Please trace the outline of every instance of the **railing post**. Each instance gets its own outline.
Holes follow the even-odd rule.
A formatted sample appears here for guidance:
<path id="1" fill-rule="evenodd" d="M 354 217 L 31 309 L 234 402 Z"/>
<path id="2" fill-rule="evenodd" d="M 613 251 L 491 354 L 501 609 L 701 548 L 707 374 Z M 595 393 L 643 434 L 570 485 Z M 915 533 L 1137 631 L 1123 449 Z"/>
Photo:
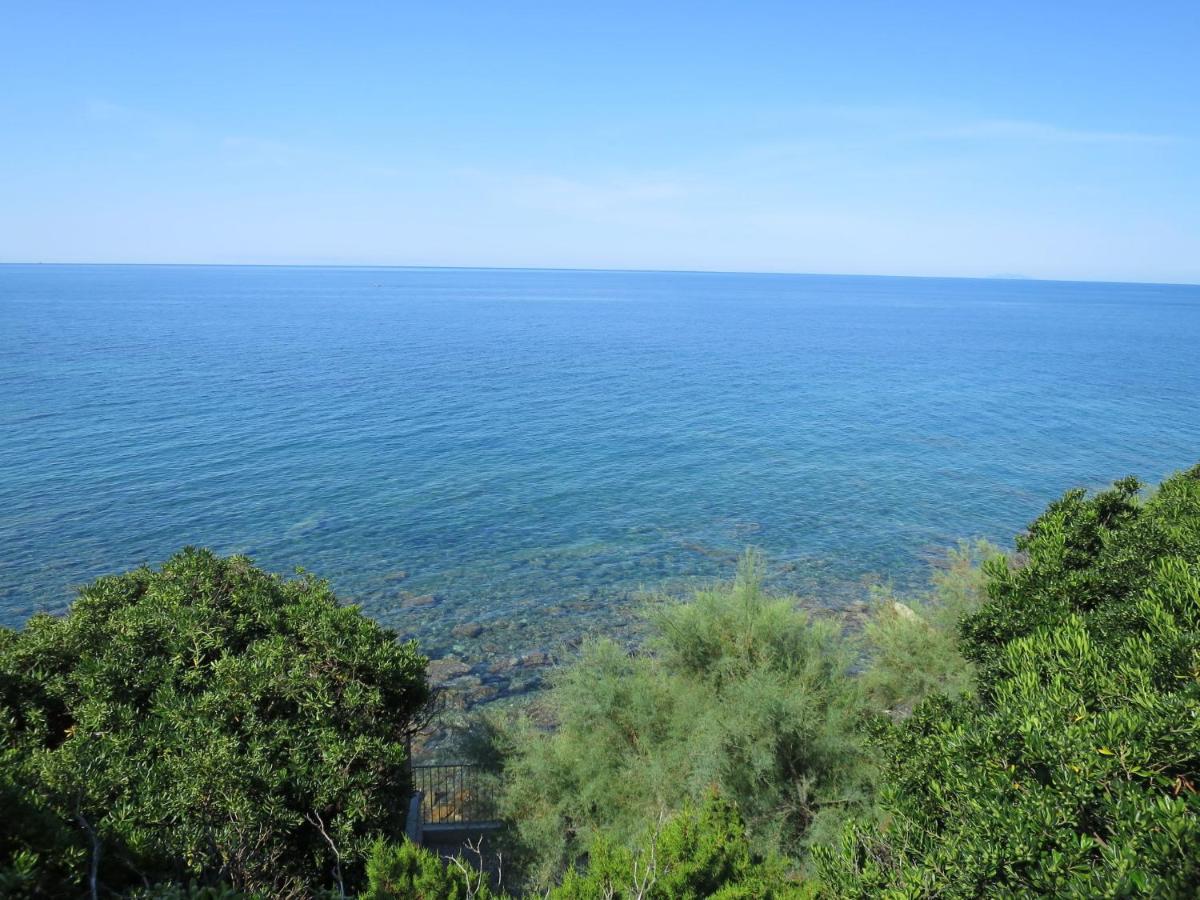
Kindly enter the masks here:
<path id="1" fill-rule="evenodd" d="M 414 790 L 410 798 L 406 827 L 406 836 L 409 841 L 417 845 L 421 845 L 423 834 L 423 792 L 419 790 Z"/>

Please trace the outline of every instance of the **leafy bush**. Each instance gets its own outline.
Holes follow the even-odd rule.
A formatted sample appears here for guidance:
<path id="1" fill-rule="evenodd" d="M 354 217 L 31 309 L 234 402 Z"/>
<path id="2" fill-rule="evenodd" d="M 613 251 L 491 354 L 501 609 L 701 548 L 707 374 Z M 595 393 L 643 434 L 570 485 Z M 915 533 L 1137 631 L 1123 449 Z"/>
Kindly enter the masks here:
<path id="1" fill-rule="evenodd" d="M 930 699 L 902 724 L 884 727 L 880 745 L 887 757 L 881 802 L 886 818 L 883 826 L 853 825 L 838 846 L 817 849 L 819 868 L 830 892 L 840 896 L 1120 896 L 1193 897 L 1200 889 L 1200 546 L 1200 471 L 1199 467 L 1165 481 L 1147 501 L 1138 497 L 1139 484 L 1130 478 L 1093 497 L 1074 490 L 1052 505 L 1017 542 L 1020 564 L 1000 559 L 986 563 L 988 601 L 962 624 L 962 652 L 977 665 L 976 697 Z"/>
<path id="2" fill-rule="evenodd" d="M 749 827 L 753 845 L 758 851 L 793 850 L 818 821 L 840 818 L 862 798 L 870 772 L 855 729 L 862 702 L 855 682 L 846 675 L 852 659 L 835 624 L 808 619 L 789 598 L 775 599 L 763 594 L 759 559 L 747 554 L 734 584 L 699 592 L 691 602 L 664 604 L 652 613 L 653 635 L 644 651 L 631 655 L 610 640 L 585 643 L 578 660 L 558 672 L 544 701 L 557 725 L 549 734 L 527 721 L 499 728 L 504 750 L 505 809 L 533 861 L 525 869 L 536 883 L 549 884 L 602 833 L 617 846 L 630 846 L 648 822 L 658 821 L 716 789 L 736 802 Z"/>
<path id="3" fill-rule="evenodd" d="M 220 558 L 204 550 L 186 549 L 161 566 L 100 579 L 85 587 L 65 617 L 34 616 L 22 631 L 0 630 L 0 750 L 6 766 L 1 790 L 30 807 L 30 820 L 0 826 L 0 878 L 25 877 L 30 892 L 78 894 L 81 886 L 114 890 L 155 882 L 215 884 L 282 897 L 311 893 L 317 886 L 352 882 L 373 836 L 402 831 L 408 787 L 405 745 L 414 715 L 427 698 L 424 657 L 351 607 L 340 606 L 325 583 L 309 576 L 286 581 L 262 572 L 243 557 Z"/>
<path id="4" fill-rule="evenodd" d="M 6 745 L 14 722 L 0 720 L 0 738 L 7 749 L 0 750 L 0 898 L 34 898 L 76 893 L 79 881 L 77 874 L 85 864 L 87 853 L 81 834 L 37 802 L 17 779 L 22 758 L 17 750 Z M 3 651 L 4 635 L 0 632 L 0 655 Z"/>
<path id="5" fill-rule="evenodd" d="M 493 893 L 485 874 L 461 858 L 447 863 L 431 852 L 407 841 L 395 844 L 380 839 L 372 847 L 367 863 L 368 888 L 360 896 L 361 900 L 491 900 L 499 895 Z"/>

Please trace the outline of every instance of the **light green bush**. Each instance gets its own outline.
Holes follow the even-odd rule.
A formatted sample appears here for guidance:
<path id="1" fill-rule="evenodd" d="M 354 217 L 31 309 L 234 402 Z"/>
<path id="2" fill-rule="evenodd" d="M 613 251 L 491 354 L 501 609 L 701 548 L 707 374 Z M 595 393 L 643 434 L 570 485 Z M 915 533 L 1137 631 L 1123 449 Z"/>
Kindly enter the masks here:
<path id="1" fill-rule="evenodd" d="M 609 640 L 585 643 L 578 659 L 557 674 L 544 701 L 554 715 L 555 729 L 548 734 L 527 721 L 502 728 L 506 812 L 530 858 L 527 870 L 537 884 L 549 884 L 601 834 L 618 846 L 630 846 L 648 822 L 659 821 L 716 788 L 736 803 L 748 826 L 753 848 L 760 852 L 795 851 L 808 834 L 840 819 L 863 800 L 870 777 L 869 762 L 861 747 L 856 724 L 862 706 L 857 684 L 846 675 L 853 659 L 834 623 L 810 620 L 791 599 L 768 597 L 761 588 L 761 563 L 748 553 L 733 584 L 699 592 L 691 602 L 659 604 L 650 615 L 654 634 L 643 651 L 631 654 Z"/>
<path id="2" fill-rule="evenodd" d="M 985 541 L 962 543 L 948 553 L 944 565 L 934 567 L 931 590 L 918 597 L 900 597 L 887 585 L 873 589 L 871 615 L 862 632 L 866 666 L 859 679 L 871 705 L 900 718 L 909 713 L 920 701 L 934 694 L 958 696 L 972 688 L 974 669 L 959 649 L 958 628 L 964 617 L 978 610 L 986 598 L 983 563 L 1000 555 L 999 549 Z"/>
<path id="3" fill-rule="evenodd" d="M 428 850 L 408 842 L 393 843 L 380 839 L 373 844 L 367 862 L 367 889 L 359 896 L 361 900 L 499 900 L 499 896 L 493 892 L 486 875 L 463 859 L 447 863 Z"/>
<path id="4" fill-rule="evenodd" d="M 560 884 L 548 893 L 549 900 L 696 900 L 713 897 L 722 900 L 799 900 L 812 896 L 810 888 L 790 878 L 780 861 L 759 859 L 751 852 L 744 825 L 734 804 L 714 794 L 699 804 L 687 803 L 681 811 L 663 823 L 651 826 L 632 849 L 600 835 L 589 850 L 586 869 L 570 868 Z"/>

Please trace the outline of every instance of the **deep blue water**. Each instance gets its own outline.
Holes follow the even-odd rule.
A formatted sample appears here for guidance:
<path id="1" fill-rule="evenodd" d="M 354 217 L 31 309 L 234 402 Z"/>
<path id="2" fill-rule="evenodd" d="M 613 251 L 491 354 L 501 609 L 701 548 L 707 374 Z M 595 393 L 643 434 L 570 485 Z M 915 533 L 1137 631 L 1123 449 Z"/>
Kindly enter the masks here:
<path id="1" fill-rule="evenodd" d="M 493 652 L 545 645 L 583 629 L 615 627 L 631 590 L 732 573 L 731 557 L 750 543 L 768 553 L 773 581 L 835 607 L 861 596 L 863 579 L 882 575 L 907 588 L 923 582 L 931 553 L 961 537 L 984 536 L 1005 544 L 1053 498 L 1072 485 L 1098 486 L 1132 472 L 1152 481 L 1200 460 L 1200 287 L 894 278 L 534 271 L 179 267 L 0 266 L 0 622 L 16 626 L 36 609 L 62 610 L 74 584 L 166 556 L 187 542 L 247 553 L 273 571 L 304 565 L 377 617 L 445 652 L 455 623 L 479 621 Z M 435 604 L 404 610 L 404 598 L 430 593 Z"/>

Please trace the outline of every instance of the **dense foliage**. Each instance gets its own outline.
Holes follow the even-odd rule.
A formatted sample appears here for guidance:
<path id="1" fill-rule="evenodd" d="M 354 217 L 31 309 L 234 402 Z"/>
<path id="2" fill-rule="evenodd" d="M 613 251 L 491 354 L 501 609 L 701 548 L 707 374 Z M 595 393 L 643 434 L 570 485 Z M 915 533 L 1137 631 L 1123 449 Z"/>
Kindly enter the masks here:
<path id="1" fill-rule="evenodd" d="M 715 789 L 736 802 L 759 852 L 793 851 L 815 821 L 839 820 L 860 800 L 871 771 L 857 735 L 862 705 L 857 683 L 846 674 L 853 659 L 834 622 L 810 620 L 789 598 L 773 598 L 763 594 L 759 559 L 751 554 L 744 559 L 735 583 L 699 592 L 691 602 L 660 604 L 652 611 L 653 635 L 635 655 L 607 639 L 586 643 L 577 661 L 559 671 L 543 701 L 556 722 L 550 734 L 528 722 L 499 725 L 506 811 L 518 831 L 521 848 L 533 858 L 525 868 L 537 884 L 549 884 L 601 834 L 621 846 L 629 845 L 645 827 Z"/>
<path id="2" fill-rule="evenodd" d="M 841 896 L 1117 896 L 1192 897 L 1200 890 L 1200 550 L 1200 473 L 1200 467 L 1168 480 L 1145 502 L 1131 478 L 1092 498 L 1074 490 L 1055 503 L 1017 540 L 1018 557 L 986 563 L 988 601 L 962 625 L 962 651 L 977 665 L 976 698 L 934 698 L 901 724 L 885 729 L 879 744 L 886 757 L 881 806 L 887 816 L 883 826 L 852 825 L 839 846 L 816 851 L 828 892 Z"/>
<path id="3" fill-rule="evenodd" d="M 406 741 L 415 715 L 427 698 L 424 657 L 351 607 L 340 606 L 325 583 L 308 576 L 285 580 L 261 572 L 243 557 L 219 558 L 208 551 L 187 549 L 161 566 L 100 579 L 83 589 L 65 617 L 34 616 L 21 631 L 0 630 L 0 797 L 5 805 L 0 830 L 0 891 L 7 896 L 74 896 L 85 890 L 117 891 L 157 882 L 215 884 L 280 896 L 310 894 L 316 887 L 352 883 L 374 836 L 402 831 L 407 795 Z"/>
<path id="4" fill-rule="evenodd" d="M 734 805 L 713 793 L 698 804 L 687 803 L 679 813 L 649 826 L 632 847 L 600 834 L 588 848 L 586 866 L 569 868 L 560 882 L 541 895 L 550 900 L 700 900 L 705 897 L 726 900 L 796 900 L 812 896 L 810 890 L 791 878 L 780 860 L 764 859 L 752 853 L 743 822 Z M 368 862 L 369 885 L 361 900 L 493 900 L 502 896 L 478 870 L 460 858 L 443 862 L 426 850 L 407 843 L 378 842 Z"/>

